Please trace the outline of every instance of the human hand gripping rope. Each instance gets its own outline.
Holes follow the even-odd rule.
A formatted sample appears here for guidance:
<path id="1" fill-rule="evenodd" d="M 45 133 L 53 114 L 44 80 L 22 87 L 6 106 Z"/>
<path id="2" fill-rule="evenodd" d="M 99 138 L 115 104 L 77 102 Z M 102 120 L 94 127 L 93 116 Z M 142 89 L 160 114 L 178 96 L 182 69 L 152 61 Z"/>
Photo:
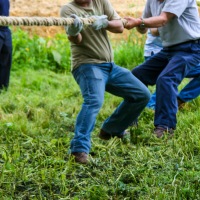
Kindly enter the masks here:
<path id="1" fill-rule="evenodd" d="M 77 36 L 81 31 L 83 27 L 83 24 L 81 20 L 77 15 L 73 14 L 69 16 L 74 19 L 74 20 L 73 24 L 65 26 L 65 29 L 68 35 L 71 36 Z"/>

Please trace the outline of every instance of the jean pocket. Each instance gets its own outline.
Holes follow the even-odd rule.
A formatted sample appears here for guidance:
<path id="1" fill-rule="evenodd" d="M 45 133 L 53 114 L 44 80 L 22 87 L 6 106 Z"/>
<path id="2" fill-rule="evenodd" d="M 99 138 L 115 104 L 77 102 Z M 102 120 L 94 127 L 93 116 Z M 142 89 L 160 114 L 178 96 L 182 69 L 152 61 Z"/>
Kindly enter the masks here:
<path id="1" fill-rule="evenodd" d="M 103 77 L 101 68 L 99 66 L 92 64 L 87 64 L 79 66 L 81 67 L 80 69 L 81 73 L 85 78 L 90 79 L 100 79 L 101 81 L 102 77 Z"/>
<path id="2" fill-rule="evenodd" d="M 93 67 L 92 70 L 93 74 L 93 78 L 102 80 L 102 73 L 100 69 L 96 67 Z"/>

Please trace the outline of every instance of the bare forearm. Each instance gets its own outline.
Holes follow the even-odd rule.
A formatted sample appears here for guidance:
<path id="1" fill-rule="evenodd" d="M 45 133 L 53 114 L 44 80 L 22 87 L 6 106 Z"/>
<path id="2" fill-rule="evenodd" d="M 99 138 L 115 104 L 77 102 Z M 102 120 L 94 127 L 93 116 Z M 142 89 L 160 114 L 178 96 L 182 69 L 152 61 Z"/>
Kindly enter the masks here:
<path id="1" fill-rule="evenodd" d="M 108 24 L 107 28 L 106 29 L 111 32 L 114 33 L 122 33 L 124 29 L 123 24 L 121 20 L 111 20 L 113 21 L 109 21 Z"/>
<path id="2" fill-rule="evenodd" d="M 160 15 L 161 16 L 156 16 L 148 18 L 143 19 L 141 18 L 136 18 L 126 17 L 127 22 L 125 26 L 125 28 L 130 30 L 131 29 L 135 27 L 137 27 L 137 30 L 141 33 L 145 33 L 148 27 L 149 28 L 158 28 L 163 26 L 167 23 L 172 19 L 176 16 L 175 15 L 171 13 L 162 12 Z M 142 22 L 144 25 L 145 26 L 141 26 Z"/>
<path id="3" fill-rule="evenodd" d="M 140 25 L 139 25 L 136 27 L 137 31 L 141 33 L 141 34 L 145 34 L 147 32 L 148 28 L 156 28 L 156 29 L 163 26 L 167 23 L 167 20 L 164 18 L 160 16 L 155 16 L 157 17 L 154 17 L 143 19 L 144 25 L 145 23 L 145 27 L 140 27 Z"/>
<path id="4" fill-rule="evenodd" d="M 158 28 L 164 26 L 168 21 L 168 19 L 162 16 L 157 16 L 153 17 L 144 19 L 145 27 L 148 28 Z"/>

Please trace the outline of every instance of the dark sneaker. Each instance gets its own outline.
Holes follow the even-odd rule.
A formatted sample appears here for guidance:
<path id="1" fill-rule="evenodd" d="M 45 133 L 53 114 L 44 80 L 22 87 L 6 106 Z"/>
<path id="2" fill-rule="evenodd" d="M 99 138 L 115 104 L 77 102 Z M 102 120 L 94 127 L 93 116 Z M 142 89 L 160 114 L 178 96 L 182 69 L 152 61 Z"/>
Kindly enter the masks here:
<path id="1" fill-rule="evenodd" d="M 88 162 L 88 155 L 84 152 L 74 152 L 71 154 L 74 158 L 75 162 L 83 164 L 87 164 Z"/>
<path id="2" fill-rule="evenodd" d="M 127 134 L 127 132 L 123 132 L 125 133 L 119 136 L 112 135 L 108 133 L 101 129 L 99 135 L 98 135 L 100 139 L 104 140 L 108 140 L 114 137 L 117 137 L 121 139 Z"/>
<path id="3" fill-rule="evenodd" d="M 164 136 L 164 134 L 166 134 L 167 133 L 169 137 L 173 137 L 174 131 L 172 128 L 166 128 L 159 126 L 157 126 L 154 130 L 154 135 L 158 138 L 160 138 Z"/>

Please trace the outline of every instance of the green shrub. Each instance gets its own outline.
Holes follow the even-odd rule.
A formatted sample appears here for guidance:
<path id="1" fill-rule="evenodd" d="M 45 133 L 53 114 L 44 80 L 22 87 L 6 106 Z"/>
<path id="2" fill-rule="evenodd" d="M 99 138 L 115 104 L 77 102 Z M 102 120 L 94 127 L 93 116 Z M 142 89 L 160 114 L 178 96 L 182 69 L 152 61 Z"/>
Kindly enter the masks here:
<path id="1" fill-rule="evenodd" d="M 44 68 L 52 70 L 56 72 L 65 71 L 69 71 L 70 69 L 70 56 L 69 43 L 67 38 L 66 35 L 56 35 L 55 38 L 42 38 L 36 35 L 30 37 L 27 32 L 20 30 L 22 29 L 18 29 L 14 31 L 13 32 L 13 70 L 21 69 L 22 68 L 26 68 L 39 69 Z"/>
<path id="2" fill-rule="evenodd" d="M 16 29 L 13 33 L 13 65 L 12 69 L 15 70 L 25 68 L 31 68 L 36 70 L 41 69 L 49 69 L 53 71 L 58 72 L 70 71 L 71 60 L 70 57 L 71 55 L 69 42 L 65 34 L 57 35 L 53 38 L 42 38 L 37 35 L 31 36 L 26 32 L 20 29 Z M 114 55 L 115 59 L 115 63 L 121 66 L 131 69 L 139 64 L 143 62 L 143 50 L 142 46 L 144 45 L 144 37 L 139 38 L 135 31 L 130 31 L 129 39 L 125 40 L 121 40 L 120 42 L 113 42 Z"/>

